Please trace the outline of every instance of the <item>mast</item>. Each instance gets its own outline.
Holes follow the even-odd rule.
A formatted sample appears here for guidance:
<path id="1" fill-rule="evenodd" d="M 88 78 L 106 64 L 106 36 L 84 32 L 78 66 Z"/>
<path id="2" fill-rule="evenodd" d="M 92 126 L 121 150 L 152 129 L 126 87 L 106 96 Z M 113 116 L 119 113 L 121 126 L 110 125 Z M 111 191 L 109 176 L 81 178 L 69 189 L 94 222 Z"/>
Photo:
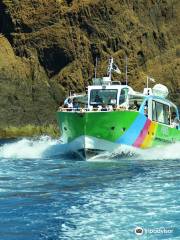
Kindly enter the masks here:
<path id="1" fill-rule="evenodd" d="M 96 56 L 95 67 L 95 71 L 94 76 L 96 80 L 97 74 L 97 66 L 98 60 Z"/>
<path id="2" fill-rule="evenodd" d="M 147 75 L 147 88 L 149 88 L 149 80 L 152 82 L 156 82 L 154 78 L 150 77 Z"/>
<path id="3" fill-rule="evenodd" d="M 125 59 L 125 64 L 126 62 L 125 69 L 125 75 L 126 85 L 128 85 L 128 59 L 126 54 Z"/>
<path id="4" fill-rule="evenodd" d="M 148 90 L 149 83 L 148 85 L 149 81 L 149 76 L 147 76 L 147 85 L 146 86 Z"/>
<path id="5" fill-rule="evenodd" d="M 112 56 L 109 60 L 109 63 L 107 73 L 108 76 L 110 81 L 111 81 L 112 72 L 113 68 L 113 58 Z"/>

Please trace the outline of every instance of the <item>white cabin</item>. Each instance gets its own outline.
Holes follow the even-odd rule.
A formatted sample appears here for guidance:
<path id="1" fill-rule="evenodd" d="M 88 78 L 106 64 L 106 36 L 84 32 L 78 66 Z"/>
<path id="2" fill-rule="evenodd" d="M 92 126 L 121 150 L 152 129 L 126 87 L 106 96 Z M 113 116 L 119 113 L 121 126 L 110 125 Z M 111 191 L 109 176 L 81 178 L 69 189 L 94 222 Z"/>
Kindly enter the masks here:
<path id="1" fill-rule="evenodd" d="M 103 105 L 101 104 L 110 105 L 114 105 L 118 107 L 121 106 L 127 107 L 128 109 L 128 95 L 134 93 L 133 89 L 131 87 L 124 85 L 97 85 L 95 86 L 93 85 L 88 87 L 88 107 L 92 106 L 94 107 L 98 107 L 98 105 Z"/>

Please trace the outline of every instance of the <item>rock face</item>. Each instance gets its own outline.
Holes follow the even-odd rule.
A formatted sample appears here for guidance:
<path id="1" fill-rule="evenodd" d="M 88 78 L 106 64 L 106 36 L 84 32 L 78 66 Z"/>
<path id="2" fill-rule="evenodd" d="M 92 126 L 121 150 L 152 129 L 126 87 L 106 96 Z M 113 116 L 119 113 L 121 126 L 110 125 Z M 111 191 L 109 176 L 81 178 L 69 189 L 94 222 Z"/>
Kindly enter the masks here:
<path id="1" fill-rule="evenodd" d="M 112 55 L 123 72 L 125 54 L 129 58 L 129 84 L 141 91 L 146 81 L 146 74 L 154 77 L 159 82 L 168 86 L 171 92 L 171 96 L 180 104 L 179 94 L 180 96 L 179 65 L 180 49 L 178 33 L 180 21 L 179 16 L 180 0 L 162 0 L 158 1 L 152 0 L 118 0 L 107 0 L 103 1 L 97 0 L 33 0 L 29 1 L 21 0 L 0 0 L 0 107 L 1 111 L 0 118 L 0 127 L 11 125 L 19 126 L 31 123 L 38 124 L 45 124 L 55 121 L 55 111 L 59 103 L 61 103 L 66 92 L 72 89 L 76 91 L 83 91 L 93 75 L 95 58 L 99 58 L 98 75 L 104 75 L 106 71 L 107 59 Z M 121 74 L 121 81 L 124 81 L 125 74 Z"/>

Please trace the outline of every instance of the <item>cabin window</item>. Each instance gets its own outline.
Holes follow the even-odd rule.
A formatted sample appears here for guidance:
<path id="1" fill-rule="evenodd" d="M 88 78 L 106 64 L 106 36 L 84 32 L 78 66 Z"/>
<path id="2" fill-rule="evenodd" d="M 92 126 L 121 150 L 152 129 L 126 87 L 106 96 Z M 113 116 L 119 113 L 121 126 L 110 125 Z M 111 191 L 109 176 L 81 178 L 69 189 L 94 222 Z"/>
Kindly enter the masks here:
<path id="1" fill-rule="evenodd" d="M 121 92 L 119 100 L 119 105 L 120 105 L 126 101 L 127 96 L 128 92 L 128 88 L 123 88 L 121 91 Z"/>
<path id="2" fill-rule="evenodd" d="M 164 119 L 163 108 L 163 104 L 158 102 L 156 102 L 156 113 L 157 121 L 163 123 L 164 123 Z"/>
<path id="3" fill-rule="evenodd" d="M 164 109 L 164 123 L 168 125 L 170 124 L 170 120 L 169 111 L 169 106 L 164 104 L 163 107 L 164 107 L 163 111 Z"/>
<path id="4" fill-rule="evenodd" d="M 173 119 L 177 117 L 177 112 L 176 107 L 175 109 L 172 105 L 170 109 L 170 114 L 171 122 L 172 122 L 175 120 Z"/>
<path id="5" fill-rule="evenodd" d="M 171 115 L 174 111 L 176 113 L 177 112 L 176 109 L 176 107 L 175 109 L 172 105 L 170 109 Z"/>
<path id="6" fill-rule="evenodd" d="M 152 101 L 152 120 L 155 121 L 165 124 L 169 125 L 170 124 L 169 111 L 169 105 L 164 104 L 159 102 Z"/>
<path id="7" fill-rule="evenodd" d="M 79 96 L 76 96 L 72 99 L 76 98 L 76 100 L 80 107 L 86 107 L 88 102 L 88 98 L 87 95 L 83 95 Z"/>
<path id="8" fill-rule="evenodd" d="M 117 94 L 118 90 L 116 89 L 93 89 L 92 91 L 91 89 L 90 98 L 90 105 L 97 106 L 102 104 L 103 102 L 103 104 L 112 105 L 116 105 L 117 103 Z"/>
<path id="9" fill-rule="evenodd" d="M 156 110 L 156 105 L 155 101 L 152 101 L 152 119 L 153 121 L 157 121 Z"/>

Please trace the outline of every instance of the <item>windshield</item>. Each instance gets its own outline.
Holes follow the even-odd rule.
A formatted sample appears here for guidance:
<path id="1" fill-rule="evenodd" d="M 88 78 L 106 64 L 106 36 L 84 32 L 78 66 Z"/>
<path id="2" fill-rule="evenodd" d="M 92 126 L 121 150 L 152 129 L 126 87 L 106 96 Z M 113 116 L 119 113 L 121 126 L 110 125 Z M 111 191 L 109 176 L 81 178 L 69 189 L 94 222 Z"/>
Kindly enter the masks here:
<path id="1" fill-rule="evenodd" d="M 76 102 L 80 108 L 83 108 L 87 106 L 88 100 L 88 96 L 86 95 L 76 95 L 78 96 L 74 96 L 71 98 L 73 102 Z"/>
<path id="2" fill-rule="evenodd" d="M 117 94 L 118 90 L 114 89 L 93 89 L 95 90 L 91 90 L 90 97 L 90 105 L 100 105 L 102 104 L 113 105 L 117 104 Z"/>
<path id="3" fill-rule="evenodd" d="M 74 97 L 77 99 L 77 102 L 87 104 L 88 98 L 88 96 L 86 95 L 82 95 L 80 96 L 75 97 L 77 96 Z"/>

